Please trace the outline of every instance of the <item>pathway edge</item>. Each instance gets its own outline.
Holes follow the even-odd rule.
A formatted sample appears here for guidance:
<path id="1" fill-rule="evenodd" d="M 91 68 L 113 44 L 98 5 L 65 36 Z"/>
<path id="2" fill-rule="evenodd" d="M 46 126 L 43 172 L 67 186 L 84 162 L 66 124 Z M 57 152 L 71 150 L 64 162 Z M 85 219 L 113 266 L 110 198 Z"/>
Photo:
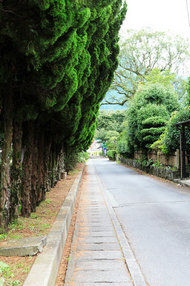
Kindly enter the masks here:
<path id="1" fill-rule="evenodd" d="M 70 189 L 68 194 L 62 206 L 59 211 L 54 223 L 47 237 L 47 243 L 43 251 L 36 259 L 23 285 L 24 286 L 51 286 L 55 285 L 56 280 L 62 255 L 67 237 L 70 224 L 72 217 L 73 211 L 75 204 L 77 193 L 79 188 L 83 173 L 85 165 L 84 164 L 82 169 L 78 175 Z"/>

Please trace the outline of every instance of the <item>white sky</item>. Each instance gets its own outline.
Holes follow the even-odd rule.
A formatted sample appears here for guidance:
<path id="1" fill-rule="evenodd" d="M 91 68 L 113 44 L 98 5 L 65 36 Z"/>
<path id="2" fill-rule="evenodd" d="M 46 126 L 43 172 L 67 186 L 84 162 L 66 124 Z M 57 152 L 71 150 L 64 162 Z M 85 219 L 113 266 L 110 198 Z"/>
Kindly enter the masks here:
<path id="1" fill-rule="evenodd" d="M 121 35 L 123 35 L 126 29 L 141 29 L 145 27 L 150 27 L 154 30 L 159 31 L 163 31 L 167 32 L 169 31 L 175 34 L 179 34 L 182 36 L 190 38 L 190 27 L 188 21 L 188 15 L 187 10 L 186 1 L 188 1 L 189 11 L 190 9 L 190 0 L 127 0 L 128 9 L 124 23 L 121 29 Z"/>

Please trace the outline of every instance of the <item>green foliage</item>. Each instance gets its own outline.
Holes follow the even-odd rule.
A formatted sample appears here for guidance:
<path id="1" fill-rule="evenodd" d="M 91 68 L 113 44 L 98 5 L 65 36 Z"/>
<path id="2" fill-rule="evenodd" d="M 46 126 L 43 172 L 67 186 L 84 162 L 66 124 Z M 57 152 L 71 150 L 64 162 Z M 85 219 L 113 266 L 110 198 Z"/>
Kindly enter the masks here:
<path id="1" fill-rule="evenodd" d="M 180 108 L 177 99 L 177 97 L 174 91 L 171 87 L 165 87 L 160 84 L 156 83 L 154 84 L 148 84 L 141 87 L 135 95 L 133 100 L 131 100 L 129 108 L 127 112 L 127 119 L 128 123 L 126 131 L 127 135 L 127 139 L 128 149 L 131 153 L 135 150 L 140 149 L 144 150 L 149 149 L 152 144 L 157 141 L 160 135 L 164 131 L 164 127 L 169 118 L 171 112 Z"/>
<path id="2" fill-rule="evenodd" d="M 162 167 L 163 165 L 159 162 L 161 161 L 157 160 L 152 164 L 152 166 L 157 167 Z"/>
<path id="3" fill-rule="evenodd" d="M 168 154 L 177 151 L 175 150 L 180 148 L 180 129 L 175 126 L 176 123 L 182 122 L 190 119 L 190 107 L 186 107 L 186 108 L 177 112 L 177 111 L 173 113 L 166 127 L 166 129 L 164 133 L 160 139 L 156 142 L 159 148 L 163 153 Z M 190 150 L 190 129 L 188 125 L 185 129 L 186 142 L 186 146 L 188 153 Z"/>
<path id="4" fill-rule="evenodd" d="M 135 96 L 134 102 L 135 101 L 137 107 L 141 107 L 149 103 L 152 103 L 160 105 L 164 105 L 168 111 L 170 113 L 178 109 L 179 109 L 179 105 L 177 95 L 172 87 L 166 87 L 159 83 L 147 83 L 147 84 L 142 87 L 143 88 L 140 87 Z"/>
<path id="5" fill-rule="evenodd" d="M 23 3 L 22 1 L 11 0 L 0 3 L 0 52 L 1 56 L 0 75 L 0 108 L 1 112 L 0 119 L 0 133 L 3 138 L 6 125 L 7 109 L 6 101 L 8 97 L 12 105 L 10 134 L 16 134 L 15 122 L 19 121 L 22 127 L 20 149 L 26 150 L 24 159 L 30 161 L 31 167 L 29 172 L 25 171 L 20 158 L 20 162 L 15 162 L 14 167 L 22 169 L 22 178 L 18 179 L 25 181 L 25 175 L 29 176 L 26 181 L 31 181 L 31 177 L 36 177 L 34 165 L 42 177 L 36 185 L 40 201 L 45 196 L 44 191 L 49 183 L 44 183 L 48 180 L 49 172 L 51 184 L 54 184 L 61 168 L 59 160 L 63 152 L 65 152 L 65 162 L 66 170 L 70 170 L 79 159 L 79 152 L 87 149 L 93 139 L 96 126 L 96 121 L 100 105 L 113 79 L 114 72 L 118 65 L 117 57 L 119 53 L 118 34 L 126 12 L 126 3 L 121 0 L 87 1 L 30 0 Z M 7 161 L 11 161 L 11 156 L 6 156 L 6 161 L 1 165 L 8 166 Z M 30 208 L 30 204 L 23 208 L 24 200 L 22 196 L 22 210 L 27 211 L 27 207 Z M 27 196 L 33 200 L 31 187 Z M 5 207 L 9 206 L 10 202 L 6 202 Z M 13 150 L 17 142 L 13 142 Z M 0 191 L 0 198 L 2 193 L 3 187 Z M 31 155 L 32 150 L 36 157 Z M 26 187 L 30 188 L 30 182 Z M 7 200 L 0 200 L 4 203 Z M 37 151 L 42 146 L 41 151 Z M 29 215 L 31 210 L 25 215 Z"/>
<path id="6" fill-rule="evenodd" d="M 143 167 L 149 167 L 153 164 L 153 160 L 151 159 L 147 160 L 145 159 L 141 161 L 142 168 Z"/>
<path id="7" fill-rule="evenodd" d="M 87 161 L 89 158 L 89 154 L 86 152 L 82 152 L 81 157 L 83 158 L 81 159 Z"/>
<path id="8" fill-rule="evenodd" d="M 190 106 L 190 77 L 188 78 L 187 89 L 187 99 L 186 106 Z"/>
<path id="9" fill-rule="evenodd" d="M 18 118 L 26 120 L 36 119 L 39 113 L 44 122 L 56 117 L 61 118 L 62 125 L 67 126 L 66 134 L 63 134 L 63 139 L 67 138 L 68 144 L 72 146 L 79 144 L 81 149 L 85 140 L 89 141 L 88 130 L 90 129 L 87 123 L 88 121 L 90 125 L 94 124 L 99 106 L 98 104 L 104 96 L 113 78 L 113 73 L 117 63 L 116 58 L 119 52 L 118 43 L 118 32 L 125 15 L 126 9 L 126 4 L 124 3 L 122 8 L 122 1 L 111 0 L 94 6 L 93 1 L 88 2 L 82 1 L 64 1 L 60 3 L 57 1 L 43 1 L 41 4 L 34 0 L 26 2 L 24 6 L 20 4 L 14 6 L 14 1 L 7 4 L 3 3 L 3 8 L 1 11 L 1 23 L 2 30 L 0 36 L 0 40 L 3 44 L 1 50 L 6 64 L 2 66 L 2 82 L 7 83 L 11 77 L 15 80 L 22 80 L 22 91 L 19 101 L 26 104 L 19 106 L 17 113 Z M 7 58 L 14 57 L 15 61 L 12 61 L 12 67 L 7 65 Z M 18 21 L 19 15 L 23 14 L 28 21 Z M 8 44 L 11 45 L 9 49 L 10 53 L 3 53 Z M 12 16 L 4 11 L 9 10 L 14 11 Z M 75 141 L 81 131 L 80 140 Z M 44 113 L 42 114 L 41 109 L 43 112 L 47 110 L 49 114 Z M 10 40 L 6 42 L 5 35 Z M 54 114 L 63 111 L 60 115 Z M 14 73 L 7 72 L 12 69 Z M 15 57 L 15 52 L 19 54 Z"/>
<path id="10" fill-rule="evenodd" d="M 67 154 L 65 160 L 65 168 L 68 173 L 69 171 L 73 170 L 77 163 L 81 163 L 86 161 L 87 159 L 88 161 L 89 155 L 87 152 L 74 152 L 71 150 L 69 150 L 73 152 Z"/>
<path id="11" fill-rule="evenodd" d="M 161 70 L 157 68 L 151 70 L 149 74 L 146 77 L 146 81 L 153 84 L 155 83 L 159 83 L 166 87 L 172 87 L 173 82 L 177 81 L 176 80 L 176 74 L 174 73 L 172 73 L 168 70 L 164 70 L 166 71 L 161 72 Z"/>
<path id="12" fill-rule="evenodd" d="M 107 157 L 108 155 L 109 159 L 114 160 L 116 159 L 116 150 L 108 150 L 107 153 Z"/>
<path id="13" fill-rule="evenodd" d="M 123 127 L 122 126 L 125 119 L 125 111 L 108 112 L 104 111 L 100 111 L 99 114 L 97 121 L 98 122 L 97 127 L 95 134 L 95 138 L 100 140 L 105 141 L 109 149 L 116 149 L 117 141 L 117 139 L 122 130 Z"/>
<path id="14" fill-rule="evenodd" d="M 143 147 L 144 143 L 146 148 L 149 148 L 152 143 L 156 141 L 159 137 L 160 135 L 165 129 L 164 125 L 169 117 L 168 118 L 168 113 L 165 106 L 151 103 L 149 103 L 140 109 L 137 116 L 137 123 L 138 127 L 137 132 L 138 130 L 137 138 Z M 152 124 L 151 124 L 150 118 L 154 118 L 154 120 Z M 161 121 L 161 125 L 159 124 Z"/>
<path id="15" fill-rule="evenodd" d="M 19 286 L 21 285 L 21 282 L 17 280 L 14 280 L 14 276 L 10 266 L 7 264 L 1 261 L 0 262 L 0 274 L 1 276 L 0 281 L 0 285 L 2 285 Z"/>
<path id="16" fill-rule="evenodd" d="M 117 153 L 120 154 L 124 154 L 130 157 L 131 150 L 130 149 L 128 141 L 129 141 L 128 135 L 129 136 L 127 131 L 128 129 L 128 122 L 126 121 L 124 121 L 123 126 L 123 130 L 120 134 L 117 141 Z"/>
<path id="17" fill-rule="evenodd" d="M 110 136 L 108 140 L 107 139 L 107 144 L 108 150 L 114 150 L 112 149 L 116 150 L 117 146 L 117 139 L 118 135 L 116 136 Z"/>
<path id="18" fill-rule="evenodd" d="M 175 73 L 173 73 L 168 70 L 162 71 L 162 73 L 160 69 L 153 69 L 147 77 L 146 75 L 146 82 L 151 83 L 159 83 L 166 87 L 174 88 L 179 100 L 182 102 L 185 100 L 187 92 L 187 83 L 184 77 L 180 76 Z"/>
<path id="19" fill-rule="evenodd" d="M 129 149 L 127 140 L 122 140 L 121 137 L 119 141 L 118 139 L 117 146 L 117 153 L 122 154 L 126 154 L 130 153 L 130 150 Z"/>
<path id="20" fill-rule="evenodd" d="M 139 30 L 127 30 L 125 38 L 121 39 L 121 49 L 119 57 L 119 64 L 115 74 L 113 82 L 109 92 L 107 94 L 103 104 L 117 104 L 124 105 L 129 99 L 133 97 L 140 85 L 147 82 L 159 83 L 165 86 L 173 86 L 180 98 L 183 98 L 185 94 L 185 83 L 183 76 L 188 70 L 190 55 L 189 41 L 179 36 L 171 36 L 161 32 L 152 31 L 151 29 L 143 29 Z"/>

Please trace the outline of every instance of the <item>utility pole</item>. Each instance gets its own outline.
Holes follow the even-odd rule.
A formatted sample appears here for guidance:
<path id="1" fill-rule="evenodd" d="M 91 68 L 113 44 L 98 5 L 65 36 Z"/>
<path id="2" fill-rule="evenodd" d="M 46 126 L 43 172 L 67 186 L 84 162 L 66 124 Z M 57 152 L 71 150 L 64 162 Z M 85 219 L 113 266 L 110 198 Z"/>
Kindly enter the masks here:
<path id="1" fill-rule="evenodd" d="M 189 28 L 190 26 L 190 18 L 189 9 L 188 0 L 186 0 L 186 8 L 187 12 L 188 22 Z"/>

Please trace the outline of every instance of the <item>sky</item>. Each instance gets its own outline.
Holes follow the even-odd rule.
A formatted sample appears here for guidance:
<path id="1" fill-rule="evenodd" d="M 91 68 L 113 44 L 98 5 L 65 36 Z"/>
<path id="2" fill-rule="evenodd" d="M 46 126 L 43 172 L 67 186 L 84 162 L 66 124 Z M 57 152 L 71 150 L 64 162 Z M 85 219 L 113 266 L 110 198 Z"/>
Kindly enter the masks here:
<path id="1" fill-rule="evenodd" d="M 190 15 L 190 0 L 127 0 L 128 9 L 124 23 L 121 29 L 121 35 L 125 34 L 126 29 L 139 29 L 147 27 L 152 27 L 153 30 L 160 31 L 169 32 L 173 34 L 178 34 L 186 38 L 190 38 L 190 25 L 189 27 L 187 8 L 186 2 L 188 3 L 189 11 Z"/>

